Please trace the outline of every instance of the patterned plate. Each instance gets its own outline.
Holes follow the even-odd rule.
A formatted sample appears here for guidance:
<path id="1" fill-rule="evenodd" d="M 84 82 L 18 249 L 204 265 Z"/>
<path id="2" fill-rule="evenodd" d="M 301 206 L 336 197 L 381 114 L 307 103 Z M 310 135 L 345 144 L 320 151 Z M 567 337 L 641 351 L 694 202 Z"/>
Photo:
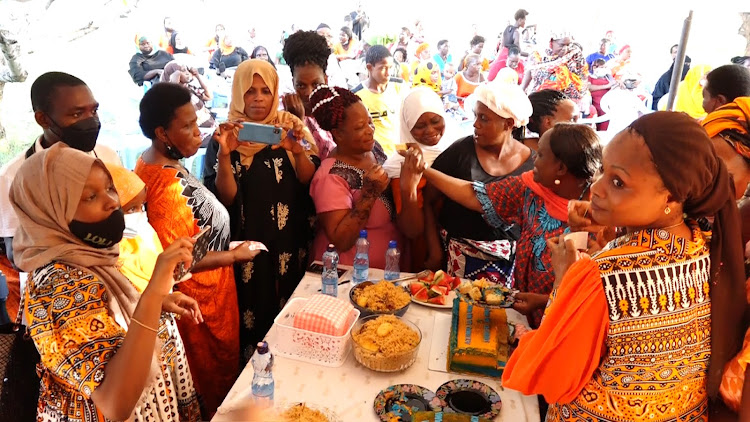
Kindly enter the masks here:
<path id="1" fill-rule="evenodd" d="M 492 420 L 498 416 L 501 410 L 502 404 L 499 394 L 489 386 L 481 382 L 469 379 L 457 379 L 445 383 L 439 387 L 436 394 L 439 400 L 445 403 L 444 408 L 444 412 L 449 413 L 458 413 L 476 416 Z"/>
<path id="2" fill-rule="evenodd" d="M 397 384 L 389 387 L 381 391 L 376 397 L 373 404 L 375 412 L 382 422 L 387 422 L 397 420 L 405 422 L 412 422 L 412 415 L 419 411 L 425 410 L 438 412 L 443 410 L 444 402 L 436 397 L 435 393 L 423 387 L 412 384 Z"/>

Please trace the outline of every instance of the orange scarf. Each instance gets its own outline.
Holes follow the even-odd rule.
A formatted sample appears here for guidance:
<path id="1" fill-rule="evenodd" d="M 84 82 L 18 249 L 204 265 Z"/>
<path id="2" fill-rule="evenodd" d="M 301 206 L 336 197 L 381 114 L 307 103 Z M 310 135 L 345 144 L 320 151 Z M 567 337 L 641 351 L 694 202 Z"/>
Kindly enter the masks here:
<path id="1" fill-rule="evenodd" d="M 521 175 L 522 182 L 536 194 L 540 196 L 543 200 L 546 208 L 549 215 L 558 220 L 567 223 L 568 217 L 568 200 L 561 197 L 556 194 L 550 189 L 543 186 L 533 180 L 533 171 L 527 171 Z"/>
<path id="2" fill-rule="evenodd" d="M 734 101 L 723 106 L 708 115 L 702 122 L 702 124 L 709 137 L 714 137 L 725 130 L 733 130 L 746 135 L 750 130 L 750 97 L 737 97 Z"/>

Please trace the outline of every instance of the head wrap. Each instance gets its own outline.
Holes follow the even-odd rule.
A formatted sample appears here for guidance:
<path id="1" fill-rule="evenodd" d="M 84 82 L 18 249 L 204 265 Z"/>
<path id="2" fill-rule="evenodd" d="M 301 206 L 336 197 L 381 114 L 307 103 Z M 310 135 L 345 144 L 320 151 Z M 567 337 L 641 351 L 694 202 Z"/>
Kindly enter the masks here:
<path id="1" fill-rule="evenodd" d="M 683 204 L 683 212 L 690 218 L 713 217 L 713 224 L 710 249 L 711 261 L 711 358 L 708 377 L 708 391 L 710 396 L 716 397 L 725 364 L 736 355 L 740 348 L 744 332 L 742 321 L 745 305 L 745 280 L 740 221 L 736 204 L 733 184 L 724 163 L 716 154 L 708 136 L 699 123 L 684 113 L 668 112 L 656 112 L 641 117 L 632 123 L 629 128 L 643 137 L 652 157 L 657 171 L 674 200 Z"/>
<path id="2" fill-rule="evenodd" d="M 288 112 L 279 110 L 279 78 L 276 70 L 268 61 L 257 59 L 251 59 L 243 62 L 238 66 L 233 77 L 232 92 L 228 116 L 229 120 L 251 122 L 269 125 L 279 125 L 286 131 L 293 129 L 303 130 L 306 144 L 305 149 L 309 155 L 317 154 L 317 148 L 311 133 L 300 119 Z M 255 74 L 260 76 L 272 94 L 272 102 L 269 114 L 260 121 L 253 121 L 245 113 L 245 106 L 244 95 L 251 88 Z M 251 142 L 241 142 L 237 150 L 241 156 L 241 161 L 244 166 L 249 167 L 255 154 L 269 145 Z M 289 152 L 289 157 L 293 164 L 295 163 L 293 155 Z"/>
<path id="3" fill-rule="evenodd" d="M 162 73 L 160 81 L 163 82 L 169 82 L 180 83 L 180 80 L 178 79 L 174 81 L 171 80 L 172 75 L 182 70 L 184 66 L 177 61 L 173 60 L 166 64 Z"/>
<path id="4" fill-rule="evenodd" d="M 495 78 L 495 81 L 502 83 L 519 85 L 519 77 L 518 72 L 514 69 L 506 67 L 499 70 Z"/>
<path id="5" fill-rule="evenodd" d="M 692 67 L 687 73 L 683 81 L 679 84 L 673 111 L 681 111 L 686 113 L 695 119 L 703 118 L 707 114 L 703 108 L 703 82 L 706 76 L 711 70 L 711 66 L 707 65 L 698 65 Z"/>
<path id="6" fill-rule="evenodd" d="M 14 241 L 15 263 L 26 272 L 31 272 L 53 261 L 85 269 L 96 275 L 106 288 L 109 299 L 108 308 L 123 329 L 127 329 L 140 296 L 135 287 L 116 267 L 119 251 L 119 244 L 103 249 L 96 249 L 84 243 L 70 231 L 69 226 L 77 210 L 85 184 L 93 166 L 103 164 L 95 158 L 60 142 L 45 150 L 35 154 L 26 160 L 19 170 L 11 186 L 10 200 L 20 222 Z M 157 341 L 154 352 L 156 357 L 152 360 L 151 377 L 159 373 L 161 342 Z"/>
<path id="7" fill-rule="evenodd" d="M 487 84 L 481 85 L 477 87 L 474 93 L 476 100 L 482 103 L 499 116 L 514 119 L 514 127 L 521 127 L 526 125 L 533 112 L 532 106 L 528 98 L 521 88 L 517 85 L 506 84 L 498 81 L 494 81 Z"/>
<path id="8" fill-rule="evenodd" d="M 443 103 L 438 94 L 426 86 L 419 86 L 412 89 L 404 98 L 401 106 L 400 117 L 400 130 L 401 132 L 400 143 L 404 144 L 411 143 L 420 143 L 412 136 L 411 131 L 421 116 L 428 112 L 436 114 L 446 120 Z M 396 178 L 400 177 L 401 166 L 405 158 L 398 154 L 393 154 L 382 166 L 390 178 Z M 438 145 L 430 146 L 420 144 L 424 159 L 428 166 L 431 166 L 434 161 L 444 148 Z"/>
<path id="9" fill-rule="evenodd" d="M 620 49 L 618 54 L 622 55 L 624 52 L 626 50 L 631 48 L 630 45 L 626 44 Z"/>
<path id="10" fill-rule="evenodd" d="M 412 79 L 412 87 L 422 86 L 426 86 L 437 93 L 441 90 L 442 79 L 440 75 L 440 69 L 437 63 L 434 60 L 430 59 L 421 61 L 415 69 L 413 78 Z M 436 76 L 436 80 L 433 82 L 433 76 Z"/>
<path id="11" fill-rule="evenodd" d="M 420 59 L 421 61 L 421 56 L 420 58 L 421 53 L 429 49 L 430 47 L 429 43 L 421 43 L 417 48 L 415 52 L 416 57 Z"/>
<path id="12" fill-rule="evenodd" d="M 566 38 L 572 38 L 572 33 L 569 31 L 563 28 L 558 28 L 551 31 L 550 32 L 550 40 L 560 40 Z"/>
<path id="13" fill-rule="evenodd" d="M 121 206 L 128 204 L 131 201 L 146 188 L 145 184 L 136 173 L 116 164 L 106 163 L 105 165 L 111 176 L 119 197 Z"/>

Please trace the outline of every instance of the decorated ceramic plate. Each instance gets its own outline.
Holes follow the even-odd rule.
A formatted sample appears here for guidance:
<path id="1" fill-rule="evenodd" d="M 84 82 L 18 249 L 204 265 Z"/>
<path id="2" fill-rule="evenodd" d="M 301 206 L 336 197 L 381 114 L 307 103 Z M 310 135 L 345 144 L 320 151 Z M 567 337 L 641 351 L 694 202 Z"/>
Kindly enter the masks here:
<path id="1" fill-rule="evenodd" d="M 405 422 L 411 422 L 414 414 L 419 411 L 433 411 L 438 412 L 443 410 L 444 402 L 437 398 L 435 393 L 423 387 L 412 384 L 397 384 L 389 387 L 381 391 L 376 397 L 373 404 L 375 412 L 382 422 L 387 422 L 397 420 Z"/>
<path id="2" fill-rule="evenodd" d="M 444 413 L 458 413 L 481 417 L 492 420 L 500 414 L 502 403 L 499 394 L 489 386 L 481 382 L 469 379 L 457 379 L 445 383 L 438 388 L 436 395 L 444 404 Z"/>

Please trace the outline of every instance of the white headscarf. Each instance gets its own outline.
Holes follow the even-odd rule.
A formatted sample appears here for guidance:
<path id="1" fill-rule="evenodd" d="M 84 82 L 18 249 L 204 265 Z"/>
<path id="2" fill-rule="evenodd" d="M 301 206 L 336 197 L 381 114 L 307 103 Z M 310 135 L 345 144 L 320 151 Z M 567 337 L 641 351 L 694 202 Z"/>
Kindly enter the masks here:
<path id="1" fill-rule="evenodd" d="M 507 84 L 497 81 L 478 86 L 475 91 L 474 95 L 477 101 L 482 103 L 500 117 L 514 119 L 514 127 L 521 127 L 526 125 L 533 112 L 532 106 L 527 96 L 518 85 Z"/>
<path id="2" fill-rule="evenodd" d="M 400 117 L 401 144 L 412 143 L 420 143 L 411 135 L 411 131 L 420 117 L 425 113 L 431 112 L 440 116 L 448 123 L 444 112 L 444 107 L 439 95 L 429 88 L 425 86 L 419 86 L 414 88 L 404 97 L 401 108 Z M 396 178 L 400 176 L 401 166 L 404 161 L 403 157 L 395 153 L 385 162 L 383 166 L 390 178 Z M 437 145 L 433 146 L 428 146 L 420 144 L 426 163 L 430 166 L 442 151 Z"/>

